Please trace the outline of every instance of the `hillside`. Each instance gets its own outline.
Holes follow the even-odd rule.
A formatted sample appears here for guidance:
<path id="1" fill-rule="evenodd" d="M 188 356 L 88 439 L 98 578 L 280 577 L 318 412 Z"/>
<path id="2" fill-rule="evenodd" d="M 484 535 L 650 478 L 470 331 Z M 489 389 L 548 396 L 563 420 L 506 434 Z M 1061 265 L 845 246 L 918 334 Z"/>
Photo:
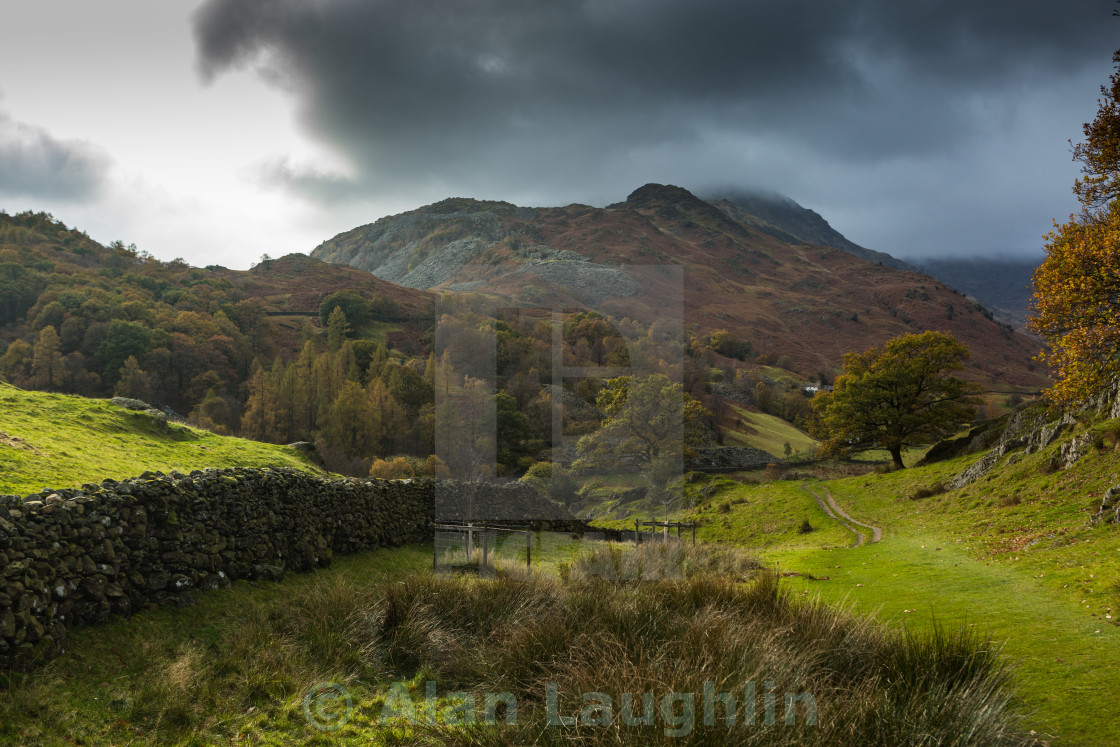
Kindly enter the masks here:
<path id="1" fill-rule="evenodd" d="M 697 539 L 753 548 L 767 564 L 780 567 L 794 593 L 845 605 L 911 631 L 971 629 L 990 635 L 1014 666 L 1012 682 L 1028 727 L 1051 744 L 1112 745 L 1120 740 L 1120 707 L 1113 696 L 1113 684 L 1120 675 L 1120 528 L 1117 511 L 1120 479 L 1120 410 L 1113 393 L 1112 403 L 1063 418 L 1038 404 L 1019 409 L 1007 431 L 1000 424 L 967 453 L 950 459 L 885 474 L 871 466 L 843 463 L 791 469 L 778 480 L 754 482 L 757 478 L 702 477 L 685 487 L 687 507 L 669 515 L 670 519 L 700 522 Z M 976 473 L 981 462 L 992 467 L 968 485 L 954 487 L 956 477 Z M 633 527 L 634 515 L 595 523 L 607 528 Z"/>
<path id="2" fill-rule="evenodd" d="M 147 471 L 185 471 L 214 467 L 251 466 L 274 466 L 310 470 L 317 469 L 294 449 L 224 436 L 174 423 L 162 424 L 148 415 L 113 405 L 108 401 L 22 390 L 0 382 L 0 495 L 23 495 L 47 488 L 76 487 L 86 483 L 131 477 Z"/>
<path id="3" fill-rule="evenodd" d="M 1004 258 L 988 259 L 925 258 L 915 261 L 921 270 L 970 296 L 975 298 L 994 312 L 996 316 L 1020 329 L 1025 325 L 1029 304 L 1033 294 L 1032 286 L 1033 275 L 1041 260 Z"/>
<path id="4" fill-rule="evenodd" d="M 932 278 L 861 259 L 848 250 L 806 243 L 760 219 L 749 221 L 725 201 L 721 209 L 678 187 L 649 184 L 637 190 L 624 201 L 602 209 L 581 205 L 553 208 L 521 208 L 508 203 L 450 199 L 348 231 L 323 243 L 311 253 L 316 258 L 359 267 L 394 283 L 425 289 L 484 289 L 531 302 L 545 288 L 601 305 L 619 316 L 651 319 L 655 310 L 632 297 L 640 287 L 628 265 L 679 265 L 685 267 L 684 310 L 686 324 L 700 331 L 726 329 L 751 341 L 756 351 L 770 355 L 807 375 L 837 369 L 842 355 L 902 334 L 928 329 L 950 332 L 972 349 L 971 377 L 985 382 L 1038 389 L 1047 379 L 1031 360 L 1038 344 L 991 319 L 988 311 Z M 645 274 L 639 277 L 645 297 L 664 298 L 674 289 Z"/>
<path id="5" fill-rule="evenodd" d="M 0 214 L 0 380 L 21 388 L 106 398 L 121 394 L 155 404 L 217 433 L 245 435 L 278 443 L 315 440 L 327 422 L 338 385 L 323 386 L 325 406 L 313 402 L 319 422 L 296 428 L 290 417 L 285 433 L 246 425 L 244 418 L 255 394 L 264 390 L 258 371 L 276 372 L 299 359 L 307 370 L 322 356 L 315 373 L 302 370 L 300 382 L 324 381 L 339 371 L 366 384 L 370 360 L 393 364 L 416 362 L 423 372 L 433 315 L 432 294 L 395 285 L 353 268 L 327 263 L 300 254 L 265 260 L 246 272 L 215 266 L 194 268 L 179 260 L 164 262 L 119 241 L 104 247 L 45 213 Z M 333 349 L 327 332 L 326 315 L 340 302 L 351 315 L 339 331 L 351 346 L 346 350 Z M 270 401 L 257 410 L 274 415 L 278 408 Z M 338 353 L 337 365 L 328 365 L 327 354 Z M 337 452 L 340 439 L 327 439 Z"/>

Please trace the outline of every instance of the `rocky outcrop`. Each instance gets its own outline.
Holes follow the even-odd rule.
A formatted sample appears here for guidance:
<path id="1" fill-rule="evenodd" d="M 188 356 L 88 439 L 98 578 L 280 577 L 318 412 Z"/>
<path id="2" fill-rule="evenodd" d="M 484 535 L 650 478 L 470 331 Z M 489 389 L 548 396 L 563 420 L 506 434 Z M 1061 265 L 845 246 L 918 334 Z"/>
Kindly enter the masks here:
<path id="1" fill-rule="evenodd" d="M 922 466 L 952 459 L 986 449 L 991 448 L 1005 430 L 1009 416 L 1005 416 L 998 418 L 984 421 L 972 428 L 967 434 L 953 438 L 945 439 L 935 444 L 915 466 Z"/>
<path id="2" fill-rule="evenodd" d="M 1087 403 L 1085 409 L 1107 419 L 1113 419 L 1120 418 L 1120 377 Z"/>
<path id="3" fill-rule="evenodd" d="M 138 399 L 117 396 L 119 397 L 114 397 L 110 400 L 111 404 L 135 411 L 144 411 L 149 409 L 153 409 L 151 405 Z"/>
<path id="4" fill-rule="evenodd" d="M 288 571 L 302 571 L 329 565 L 333 555 L 430 540 L 437 495 L 474 509 L 474 519 L 508 518 L 513 506 L 523 519 L 564 520 L 565 514 L 524 486 L 459 485 L 450 481 L 415 480 L 327 479 L 288 469 L 236 469 L 144 474 L 139 477 L 29 495 L 0 497 L 0 669 L 19 667 L 65 647 L 67 629 L 103 622 L 113 614 L 130 614 L 153 604 L 186 605 L 197 591 L 226 586 L 236 579 L 279 579 Z"/>
<path id="5" fill-rule="evenodd" d="M 1104 493 L 1100 506 L 1095 514 L 1090 520 L 1091 525 L 1102 523 L 1120 523 L 1120 486 L 1115 486 L 1110 488 Z"/>
<path id="6" fill-rule="evenodd" d="M 1057 461 L 1061 469 L 1067 469 L 1089 453 L 1092 449 L 1094 437 L 1093 433 L 1085 433 L 1074 438 L 1060 446 Z"/>
<path id="7" fill-rule="evenodd" d="M 1034 404 L 1018 410 L 1010 416 L 1006 426 L 993 447 L 979 460 L 968 467 L 956 476 L 947 486 L 949 490 L 959 489 L 983 477 L 995 467 L 1005 455 L 1017 449 L 1024 448 L 1027 454 L 1038 452 L 1054 443 L 1064 429 L 1076 421 L 1069 413 L 1054 421 L 1050 421 L 1046 407 L 1040 404 Z"/>

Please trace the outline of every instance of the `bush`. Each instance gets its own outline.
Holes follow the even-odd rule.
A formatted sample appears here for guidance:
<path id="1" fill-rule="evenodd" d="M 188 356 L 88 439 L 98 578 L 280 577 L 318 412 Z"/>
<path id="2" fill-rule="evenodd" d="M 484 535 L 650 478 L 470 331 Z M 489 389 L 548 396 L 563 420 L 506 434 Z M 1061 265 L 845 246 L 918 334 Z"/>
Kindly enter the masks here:
<path id="1" fill-rule="evenodd" d="M 807 534 L 815 530 L 815 529 L 811 524 L 808 519 L 803 519 L 800 525 L 798 530 L 800 534 Z"/>
<path id="2" fill-rule="evenodd" d="M 387 461 L 380 459 L 375 460 L 369 471 L 369 476 L 376 478 L 388 480 L 409 478 L 417 476 L 415 470 L 412 464 L 404 457 L 395 457 L 391 461 Z"/>

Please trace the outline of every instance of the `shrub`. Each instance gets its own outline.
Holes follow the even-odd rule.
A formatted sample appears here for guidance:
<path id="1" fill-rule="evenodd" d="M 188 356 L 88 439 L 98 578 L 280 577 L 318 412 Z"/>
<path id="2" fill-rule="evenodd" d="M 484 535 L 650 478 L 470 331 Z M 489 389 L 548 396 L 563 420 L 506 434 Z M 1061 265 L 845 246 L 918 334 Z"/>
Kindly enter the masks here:
<path id="1" fill-rule="evenodd" d="M 404 457 L 395 457 L 391 461 L 387 461 L 380 459 L 375 460 L 369 471 L 369 476 L 386 480 L 410 478 L 416 476 L 415 470 L 412 464 Z"/>
<path id="2" fill-rule="evenodd" d="M 808 519 L 803 519 L 800 525 L 798 530 L 800 534 L 807 534 L 815 530 L 815 529 L 811 524 Z"/>

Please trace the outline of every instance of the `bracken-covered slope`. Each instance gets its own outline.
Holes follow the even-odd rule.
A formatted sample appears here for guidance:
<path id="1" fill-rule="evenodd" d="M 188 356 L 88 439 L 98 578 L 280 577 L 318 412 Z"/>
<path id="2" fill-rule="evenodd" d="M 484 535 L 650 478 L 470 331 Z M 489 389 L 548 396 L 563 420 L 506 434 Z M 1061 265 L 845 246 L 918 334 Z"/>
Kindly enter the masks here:
<path id="1" fill-rule="evenodd" d="M 629 268 L 636 265 L 683 265 L 685 322 L 695 331 L 727 329 L 751 340 L 757 350 L 780 356 L 806 374 L 837 369 L 844 352 L 864 349 L 901 334 L 935 329 L 952 333 L 973 351 L 969 376 L 987 383 L 1034 387 L 1045 384 L 1044 374 L 1032 361 L 1038 342 L 993 321 L 985 310 L 933 278 L 859 258 L 845 249 L 803 243 L 759 218 L 753 225 L 728 202 L 709 204 L 680 187 L 648 184 L 633 192 L 625 201 L 601 209 L 579 204 L 553 208 L 521 208 L 508 203 L 450 199 L 351 230 L 326 241 L 313 251 L 311 256 L 368 270 L 381 278 L 413 288 L 496 291 L 527 302 L 558 290 L 622 315 L 643 319 L 654 311 L 637 298 L 673 292 L 669 284 L 660 289 L 656 275 L 640 277 Z"/>

